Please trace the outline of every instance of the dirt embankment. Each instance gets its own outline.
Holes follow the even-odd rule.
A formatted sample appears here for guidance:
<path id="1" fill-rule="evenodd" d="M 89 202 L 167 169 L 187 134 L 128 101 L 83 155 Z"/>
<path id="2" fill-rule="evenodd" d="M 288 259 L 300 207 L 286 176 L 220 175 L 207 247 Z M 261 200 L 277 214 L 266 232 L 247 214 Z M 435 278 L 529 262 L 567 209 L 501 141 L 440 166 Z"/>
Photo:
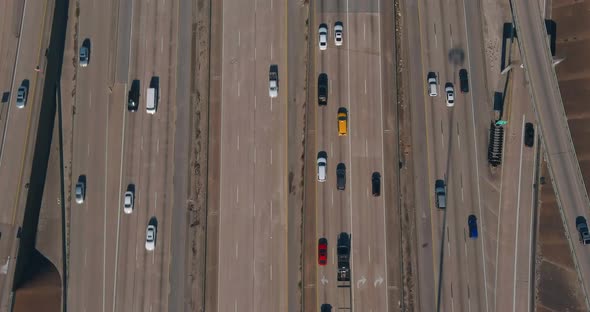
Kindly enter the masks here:
<path id="1" fill-rule="evenodd" d="M 556 58 L 566 58 L 556 68 L 559 85 L 575 148 L 587 189 L 590 185 L 590 146 L 587 142 L 587 134 L 590 130 L 590 109 L 586 103 L 590 93 L 587 86 L 590 85 L 590 65 L 587 61 L 586 55 L 590 52 L 590 2 L 554 0 L 552 4 L 551 18 L 557 23 L 557 41 Z M 552 187 L 549 182 L 542 186 L 540 196 L 540 205 L 538 221 L 538 233 L 536 263 L 536 279 L 535 310 L 540 311 L 585 311 L 584 295 L 577 280 L 577 274 L 574 267 L 571 253 L 566 239 L 565 232 Z M 543 171 L 548 182 L 549 178 L 545 167 Z"/>

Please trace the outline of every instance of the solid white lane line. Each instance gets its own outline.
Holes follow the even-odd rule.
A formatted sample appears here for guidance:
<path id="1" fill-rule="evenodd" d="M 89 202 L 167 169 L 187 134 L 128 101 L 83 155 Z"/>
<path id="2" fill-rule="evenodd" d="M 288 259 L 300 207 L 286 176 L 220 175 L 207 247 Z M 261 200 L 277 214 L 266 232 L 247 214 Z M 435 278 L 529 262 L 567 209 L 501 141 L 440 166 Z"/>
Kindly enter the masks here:
<path id="1" fill-rule="evenodd" d="M 453 45 L 454 40 L 453 39 L 452 26 L 453 25 L 449 24 L 450 41 L 450 46 L 454 46 Z"/>
<path id="2" fill-rule="evenodd" d="M 104 219 L 103 220 L 103 270 L 102 293 L 102 311 L 105 312 L 106 296 L 106 254 L 107 244 L 106 240 L 107 230 L 107 192 L 104 192 L 103 201 L 104 199 L 103 215 Z M 106 114 L 106 118 L 105 137 L 106 139 L 104 151 L 105 150 L 104 158 L 105 156 L 104 181 L 104 189 L 108 191 L 108 175 L 109 161 L 108 154 L 109 146 L 108 141 L 109 117 L 109 107 L 107 104 Z"/>
<path id="3" fill-rule="evenodd" d="M 513 276 L 514 274 L 513 283 L 513 312 L 516 312 L 516 290 L 517 270 L 518 248 L 519 229 L 520 207 L 521 188 L 522 178 L 522 171 L 523 153 L 524 145 L 522 141 L 524 136 L 525 117 L 523 114 L 521 127 L 520 146 L 519 173 L 518 178 L 517 200 L 516 217 L 516 225 L 515 240 L 514 255 L 514 259 Z"/>
<path id="4" fill-rule="evenodd" d="M 118 265 L 119 246 L 120 232 L 120 225 L 121 213 L 117 209 L 117 226 L 116 235 L 115 258 L 114 278 L 113 283 L 113 302 L 112 311 L 114 312 L 116 305 L 117 287 Z M 119 182 L 118 193 L 117 198 L 122 198 L 121 193 L 123 181 L 122 182 L 123 176 L 124 152 L 125 144 L 125 131 L 126 119 L 125 108 L 122 107 L 121 109 L 123 116 L 123 123 L 121 139 L 120 167 L 119 170 Z"/>
<path id="5" fill-rule="evenodd" d="M 533 234 L 534 228 L 532 228 L 534 223 L 534 213 L 536 204 L 534 199 L 535 199 L 535 189 L 534 186 L 531 190 L 531 205 L 529 227 L 530 225 L 529 232 L 529 255 L 527 265 L 528 263 L 527 273 L 528 271 L 528 284 L 532 283 L 534 277 L 532 275 L 531 268 L 531 264 L 533 260 L 533 250 L 532 252 L 534 242 L 533 241 Z M 537 168 L 537 164 L 536 149 L 533 153 L 534 164 L 533 168 Z M 532 172 L 532 179 L 533 183 L 537 184 L 535 173 L 535 169 Z M 530 300 L 527 300 L 527 311 L 531 311 L 530 304 Z M 527 292 L 527 295 L 531 296 L 530 292 Z M 532 288 L 528 287 L 529 291 Z"/>
<path id="6" fill-rule="evenodd" d="M 329 79 L 328 90 L 329 94 L 332 95 L 333 85 L 333 80 L 331 79 Z"/>
<path id="7" fill-rule="evenodd" d="M 332 189 L 331 196 L 331 205 L 333 208 L 334 204 L 334 193 Z"/>

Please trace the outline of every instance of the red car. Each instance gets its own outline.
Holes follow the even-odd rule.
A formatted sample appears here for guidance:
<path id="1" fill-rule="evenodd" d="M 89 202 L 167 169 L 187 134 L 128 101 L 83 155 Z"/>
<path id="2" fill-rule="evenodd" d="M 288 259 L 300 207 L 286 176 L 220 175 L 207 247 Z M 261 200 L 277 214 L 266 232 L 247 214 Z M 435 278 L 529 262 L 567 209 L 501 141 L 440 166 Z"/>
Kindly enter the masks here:
<path id="1" fill-rule="evenodd" d="M 318 264 L 322 266 L 327 264 L 327 258 L 328 254 L 327 249 L 328 243 L 326 238 L 320 238 L 318 244 Z"/>

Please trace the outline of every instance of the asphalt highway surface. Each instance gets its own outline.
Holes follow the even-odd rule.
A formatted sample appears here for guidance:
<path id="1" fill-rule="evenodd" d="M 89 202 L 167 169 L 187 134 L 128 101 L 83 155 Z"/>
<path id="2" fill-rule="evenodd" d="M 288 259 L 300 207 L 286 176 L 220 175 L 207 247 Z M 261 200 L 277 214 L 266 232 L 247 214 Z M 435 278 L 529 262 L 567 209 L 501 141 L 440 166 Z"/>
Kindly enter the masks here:
<path id="1" fill-rule="evenodd" d="M 223 4 L 222 30 L 221 85 L 220 193 L 210 195 L 219 197 L 219 246 L 218 253 L 217 310 L 222 311 L 287 311 L 287 266 L 292 265 L 287 258 L 287 129 L 287 44 L 286 31 L 288 17 L 286 2 L 251 0 L 247 1 L 225 0 Z M 278 96 L 274 99 L 269 97 L 269 71 L 272 64 L 278 65 Z"/>
<path id="2" fill-rule="evenodd" d="M 323 237 L 328 239 L 328 264 L 318 269 L 317 286 L 318 305 L 329 304 L 334 310 L 347 309 L 367 311 L 389 311 L 387 286 L 385 203 L 384 191 L 379 198 L 371 195 L 371 176 L 373 172 L 380 172 L 384 176 L 383 148 L 383 87 L 382 79 L 381 20 L 380 1 L 361 1 L 315 2 L 315 19 L 310 30 L 316 48 L 314 52 L 314 75 L 311 88 L 317 89 L 317 78 L 320 73 L 326 73 L 329 79 L 328 104 L 324 107 L 317 107 L 317 96 L 312 99 L 316 110 L 315 128 L 317 132 L 315 151 L 310 157 L 321 151 L 327 152 L 327 180 L 322 183 L 316 182 L 317 239 Z M 351 280 L 348 288 L 346 282 L 338 282 L 336 276 L 337 270 L 336 251 L 337 235 L 342 232 L 351 233 Z M 338 136 L 336 117 L 340 106 L 348 110 L 348 136 Z M 328 24 L 328 49 L 321 52 L 317 46 L 318 28 L 321 23 Z M 336 189 L 336 167 L 339 162 L 346 165 L 346 189 L 342 191 Z M 334 46 L 334 24 L 338 21 L 343 23 L 343 46 Z"/>
<path id="3" fill-rule="evenodd" d="M 486 64 L 483 51 L 482 24 L 481 11 L 477 3 L 462 1 L 439 3 L 420 1 L 407 5 L 408 36 L 410 51 L 423 51 L 418 55 L 410 55 L 410 104 L 412 108 L 413 143 L 416 157 L 415 176 L 418 278 L 419 309 L 425 311 L 444 311 L 461 310 L 494 311 L 496 302 L 496 290 L 505 286 L 497 281 L 497 273 L 514 270 L 510 263 L 499 267 L 497 255 L 503 256 L 507 250 L 514 250 L 514 236 L 502 236 L 504 249 L 498 252 L 499 210 L 500 186 L 512 190 L 519 186 L 518 171 L 509 171 L 503 176 L 500 168 L 491 168 L 487 162 L 487 146 L 490 123 L 493 119 L 491 98 L 492 90 L 486 82 Z M 447 210 L 439 210 L 435 207 L 434 184 L 435 179 L 445 179 L 447 190 Z M 438 97 L 428 97 L 426 77 L 428 72 L 436 73 L 438 80 Z M 469 214 L 477 217 L 479 234 L 476 240 L 469 239 L 467 221 Z M 461 93 L 458 71 L 462 68 L 468 69 L 470 93 Z M 454 84 L 455 104 L 451 109 L 445 106 L 445 86 L 448 82 Z M 503 166 L 519 165 L 517 158 L 504 161 Z M 464 56 L 456 58 L 451 57 L 453 51 L 458 51 Z M 503 229 L 513 230 L 514 223 L 507 223 Z M 522 239 L 520 243 L 530 247 L 530 239 Z M 515 196 L 505 195 L 504 200 L 516 200 Z M 526 184 L 523 189 L 531 189 L 532 184 Z M 519 118 L 518 129 L 523 129 Z"/>
<path id="4" fill-rule="evenodd" d="M 39 2 L 3 1 L 0 6 L 2 24 L 0 34 L 0 52 L 3 57 L 0 61 L 0 90 L 2 90 L 2 106 L 0 110 L 0 177 L 0 188 L 3 200 L 3 209 L 0 209 L 0 230 L 2 234 L 0 245 L 0 263 L 2 267 L 0 277 L 1 304 L 3 309 L 8 306 L 13 279 L 14 267 L 18 241 L 16 235 L 23 217 L 27 193 L 26 189 L 31 172 L 31 165 L 39 116 L 42 90 L 44 82 L 45 50 L 48 45 L 53 5 L 52 1 Z M 23 84 L 27 86 L 27 97 L 25 107 L 20 109 L 16 107 L 17 90 Z"/>
<path id="5" fill-rule="evenodd" d="M 176 201 L 183 202 L 187 199 L 173 197 L 174 143 L 176 105 L 188 105 L 176 102 L 177 30 L 178 1 L 169 1 L 156 5 L 143 1 L 80 1 L 77 33 L 78 40 L 77 50 L 86 38 L 90 44 L 90 56 L 87 68 L 78 66 L 74 115 L 71 199 L 71 208 L 69 308 L 78 311 L 163 311 L 168 308 L 169 272 L 176 262 L 171 255 L 172 210 Z M 127 111 L 127 94 L 132 82 L 138 79 L 140 92 L 138 110 L 134 112 Z M 156 114 L 146 114 L 146 89 L 152 85 L 158 88 L 159 97 Z M 73 193 L 79 175 L 86 175 L 86 197 L 83 204 L 75 203 Z M 123 195 L 130 184 L 134 186 L 135 200 L 133 213 L 123 214 Z M 155 251 L 148 251 L 145 247 L 147 222 L 157 226 Z"/>
<path id="6" fill-rule="evenodd" d="M 557 78 L 553 66 L 553 61 L 549 47 L 545 25 L 540 13 L 540 9 L 537 2 L 530 3 L 526 1 L 513 1 L 512 6 L 523 62 L 529 84 L 530 96 L 534 105 L 546 152 L 548 165 L 556 194 L 564 219 L 564 223 L 569 235 L 575 263 L 579 271 L 579 276 L 585 295 L 587 306 L 590 306 L 588 295 L 590 288 L 590 252 L 588 248 L 577 241 L 579 236 L 575 222 L 576 217 L 584 216 L 587 220 L 590 216 L 589 211 L 590 204 L 572 141 L 559 89 Z"/>

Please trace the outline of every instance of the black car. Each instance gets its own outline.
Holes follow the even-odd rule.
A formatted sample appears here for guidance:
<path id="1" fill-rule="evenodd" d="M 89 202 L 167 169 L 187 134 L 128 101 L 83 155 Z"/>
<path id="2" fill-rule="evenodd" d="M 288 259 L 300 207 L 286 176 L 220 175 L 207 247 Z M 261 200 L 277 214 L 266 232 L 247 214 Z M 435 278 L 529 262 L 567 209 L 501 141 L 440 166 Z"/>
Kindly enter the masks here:
<path id="1" fill-rule="evenodd" d="M 525 125 L 524 144 L 528 147 L 532 147 L 534 144 L 534 140 L 535 136 L 534 131 L 534 127 L 532 123 L 528 122 Z"/>
<path id="2" fill-rule="evenodd" d="M 322 304 L 321 307 L 321 312 L 332 312 L 332 306 L 329 304 Z"/>
<path id="3" fill-rule="evenodd" d="M 318 78 L 318 105 L 323 106 L 327 105 L 328 93 L 328 78 L 327 74 L 323 73 L 321 73 Z"/>
<path id="4" fill-rule="evenodd" d="M 468 74 L 466 69 L 462 69 L 459 71 L 460 85 L 460 89 L 462 93 L 466 93 L 469 92 L 469 87 Z"/>
<path id="5" fill-rule="evenodd" d="M 133 80 L 130 89 L 128 93 L 128 101 L 127 105 L 128 111 L 133 112 L 137 111 L 139 100 L 139 80 Z"/>
<path id="6" fill-rule="evenodd" d="M 339 190 L 343 190 L 345 189 L 346 181 L 346 167 L 344 163 L 339 163 L 337 166 L 336 170 L 337 180 L 337 189 Z"/>
<path id="7" fill-rule="evenodd" d="M 371 179 L 372 183 L 372 195 L 375 196 L 380 196 L 380 182 L 381 176 L 379 172 L 374 172 L 372 175 Z"/>

